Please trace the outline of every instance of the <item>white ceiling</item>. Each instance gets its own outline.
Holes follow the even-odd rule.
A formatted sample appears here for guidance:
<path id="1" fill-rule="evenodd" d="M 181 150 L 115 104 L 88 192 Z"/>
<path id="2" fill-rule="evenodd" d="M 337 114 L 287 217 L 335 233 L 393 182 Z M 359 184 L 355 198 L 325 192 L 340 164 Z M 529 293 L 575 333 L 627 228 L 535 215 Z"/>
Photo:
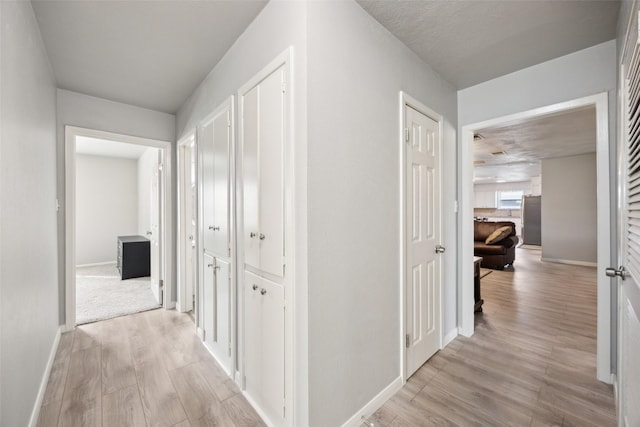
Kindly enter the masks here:
<path id="1" fill-rule="evenodd" d="M 467 87 L 558 57 L 607 41 L 615 38 L 619 2 L 614 0 L 599 1 L 585 0 L 560 1 L 556 0 L 500 0 L 496 1 L 462 0 L 451 1 L 433 0 L 357 0 L 360 5 L 441 75 L 458 89 Z"/>
<path id="2" fill-rule="evenodd" d="M 126 143 L 81 136 L 77 136 L 76 139 L 76 154 L 81 154 L 121 158 L 132 159 L 138 159 L 146 150 L 154 148 L 141 145 Z"/>
<path id="3" fill-rule="evenodd" d="M 79 0 L 32 0 L 33 6 L 59 88 L 174 114 L 265 5 L 267 0 L 217 1 L 101 1 Z"/>
<path id="4" fill-rule="evenodd" d="M 474 150 L 474 182 L 479 183 L 511 182 L 528 181 L 532 176 L 540 176 L 540 163 L 541 159 L 564 157 L 596 152 L 596 114 L 594 105 L 524 121 L 509 123 L 478 130 L 473 144 Z"/>

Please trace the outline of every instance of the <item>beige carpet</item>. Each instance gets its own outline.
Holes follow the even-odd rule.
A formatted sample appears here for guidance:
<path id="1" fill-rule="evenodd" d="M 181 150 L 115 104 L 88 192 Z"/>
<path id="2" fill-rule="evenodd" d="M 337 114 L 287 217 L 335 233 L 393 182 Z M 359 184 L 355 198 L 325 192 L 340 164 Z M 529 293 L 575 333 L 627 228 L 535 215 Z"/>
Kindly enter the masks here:
<path id="1" fill-rule="evenodd" d="M 161 307 L 156 301 L 151 290 L 151 282 L 149 277 L 121 280 L 116 269 L 115 263 L 105 265 L 86 267 L 77 267 L 76 272 L 76 324 L 83 324 L 148 310 Z"/>

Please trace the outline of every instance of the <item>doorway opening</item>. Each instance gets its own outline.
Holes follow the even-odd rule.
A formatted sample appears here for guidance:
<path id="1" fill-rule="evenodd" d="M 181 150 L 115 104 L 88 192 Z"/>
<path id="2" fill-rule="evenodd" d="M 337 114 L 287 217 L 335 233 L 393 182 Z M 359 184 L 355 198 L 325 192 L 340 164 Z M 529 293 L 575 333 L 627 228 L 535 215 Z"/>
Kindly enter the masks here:
<path id="1" fill-rule="evenodd" d="M 169 285 L 165 296 L 165 284 L 171 273 L 169 224 L 170 206 L 170 143 L 159 141 L 67 126 L 65 130 L 65 167 L 66 213 L 65 222 L 66 328 L 71 331 L 76 325 L 111 318 L 168 305 L 171 300 Z"/>
<path id="2" fill-rule="evenodd" d="M 198 238 L 198 208 L 199 210 L 197 179 L 197 150 L 195 138 L 195 132 L 178 141 L 177 161 L 178 169 L 178 268 L 177 274 L 178 280 L 177 304 L 176 309 L 181 312 L 191 312 L 193 320 L 197 319 L 197 296 L 198 258 L 197 254 Z"/>
<path id="3" fill-rule="evenodd" d="M 474 223 L 473 182 L 472 175 L 474 168 L 473 145 L 482 131 L 511 126 L 521 126 L 533 122 L 537 123 L 573 112 L 596 110 L 591 123 L 595 122 L 595 146 L 591 154 L 595 159 L 595 176 L 591 197 L 596 196 L 592 232 L 594 241 L 595 262 L 585 262 L 580 265 L 596 265 L 597 285 L 597 377 L 602 382 L 611 383 L 611 336 L 610 327 L 611 321 L 610 288 L 604 272 L 610 261 L 609 141 L 608 130 L 608 95 L 604 93 L 596 95 L 532 110 L 465 126 L 462 130 L 462 141 L 460 179 L 461 186 L 460 243 L 461 248 L 459 270 L 460 277 L 469 279 L 460 281 L 459 318 L 460 334 L 467 336 L 473 335 L 474 329 L 474 242 Z M 543 230 L 542 260 L 562 262 L 568 261 L 563 256 L 544 254 L 545 243 Z M 557 162 L 568 162 L 573 157 L 565 157 L 561 159 L 550 159 L 548 171 L 558 170 Z M 521 165 L 512 167 L 512 172 L 532 167 L 528 161 Z M 544 210 L 543 215 L 543 227 L 545 227 L 545 215 L 550 211 Z M 544 193 L 541 201 L 544 206 Z M 543 170 L 542 179 L 546 179 Z"/>

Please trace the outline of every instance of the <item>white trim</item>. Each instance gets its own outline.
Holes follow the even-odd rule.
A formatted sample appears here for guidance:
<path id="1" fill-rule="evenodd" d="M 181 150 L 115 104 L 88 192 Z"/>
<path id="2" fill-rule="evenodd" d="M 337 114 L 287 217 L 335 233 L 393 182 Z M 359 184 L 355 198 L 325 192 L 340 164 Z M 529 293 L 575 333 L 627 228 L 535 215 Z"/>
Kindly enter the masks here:
<path id="1" fill-rule="evenodd" d="M 185 231 L 184 220 L 183 185 L 182 181 L 184 170 L 184 157 L 183 150 L 188 147 L 190 151 L 197 150 L 195 129 L 177 142 L 177 195 L 176 199 L 177 205 L 177 232 L 176 236 L 177 243 L 176 248 L 178 252 L 176 257 L 177 279 L 177 296 L 176 307 L 178 312 L 187 312 L 195 309 L 187 295 L 187 290 L 185 285 L 186 279 L 186 272 L 183 265 L 186 254 L 185 240 L 183 234 Z M 195 259 L 196 265 L 194 279 L 196 283 L 195 288 L 197 287 L 198 278 L 199 254 L 196 252 Z M 197 199 L 200 186 L 196 178 L 196 199 Z M 198 203 L 196 203 L 196 214 L 198 219 Z M 198 320 L 196 316 L 196 327 L 198 324 Z M 192 290 L 197 294 L 196 289 Z M 198 176 L 196 170 L 196 177 Z"/>
<path id="2" fill-rule="evenodd" d="M 172 173 L 171 169 L 172 149 L 172 142 L 163 141 L 77 127 L 65 125 L 65 134 L 65 246 L 65 330 L 69 331 L 75 329 L 76 315 L 75 311 L 76 301 L 76 279 L 75 275 L 76 253 L 76 232 L 75 228 L 76 216 L 76 147 L 75 140 L 77 136 L 83 136 L 113 141 L 147 146 L 161 149 L 163 169 L 161 183 L 161 199 L 163 203 L 161 207 L 160 241 L 161 261 L 162 265 L 159 278 L 163 280 L 164 285 L 163 306 L 167 309 L 175 308 L 175 301 L 172 294 L 171 278 L 174 264 L 172 240 Z"/>
<path id="3" fill-rule="evenodd" d="M 596 107 L 597 203 L 597 328 L 597 379 L 607 383 L 611 380 L 611 329 L 611 300 L 610 281 L 605 275 L 605 268 L 609 266 L 611 253 L 610 230 L 610 200 L 608 98 L 608 92 L 598 94 L 509 115 L 463 126 L 461 132 L 461 151 L 459 168 L 460 196 L 459 234 L 458 291 L 459 297 L 458 317 L 461 334 L 468 337 L 474 334 L 473 295 L 473 203 L 473 185 L 472 181 L 473 167 L 473 137 L 474 131 L 493 126 L 535 118 L 569 110 L 591 106 Z"/>
<path id="4" fill-rule="evenodd" d="M 399 146 L 400 154 L 400 222 L 400 266 L 400 323 L 400 377 L 403 383 L 407 381 L 407 351 L 404 338 L 407 330 L 405 305 L 406 299 L 406 244 L 407 246 L 405 217 L 406 211 L 405 186 L 406 167 L 406 155 L 407 145 L 405 141 L 404 129 L 406 121 L 405 112 L 405 107 L 409 106 L 437 122 L 440 142 L 440 148 L 439 171 L 440 175 L 439 184 L 439 193 L 441 210 L 440 217 L 441 242 L 442 244 L 443 218 L 443 199 L 442 195 L 443 181 L 442 176 L 444 151 L 443 116 L 437 113 L 401 90 L 399 94 L 400 106 Z M 443 349 L 443 326 L 444 320 L 442 287 L 444 264 L 442 257 L 440 257 L 440 278 L 438 282 L 439 308 L 439 348 Z"/>
<path id="5" fill-rule="evenodd" d="M 403 387 L 403 381 L 402 377 L 397 377 L 370 401 L 367 403 L 348 420 L 341 427 L 357 427 L 362 425 L 362 417 L 368 418 L 378 410 L 388 400 Z"/>
<path id="6" fill-rule="evenodd" d="M 199 326 L 197 326 L 196 329 L 196 334 L 200 339 L 200 340 L 204 341 L 204 330 Z"/>
<path id="7" fill-rule="evenodd" d="M 294 51 L 292 46 L 285 50 L 237 90 L 238 126 L 235 161 L 236 209 L 236 288 L 240 290 L 237 294 L 237 358 L 238 362 L 236 378 L 243 378 L 245 373 L 244 360 L 244 251 L 243 243 L 244 227 L 242 164 L 243 136 L 242 125 L 243 97 L 254 87 L 282 66 L 286 67 L 284 126 L 285 133 L 284 160 L 284 183 L 285 253 L 286 275 L 283 280 L 285 304 L 286 303 L 284 333 L 285 347 L 284 351 L 285 397 L 286 416 L 284 421 L 286 426 L 293 426 L 296 418 L 296 402 L 306 397 L 296 395 L 297 376 L 305 374 L 296 372 L 295 367 L 297 363 L 296 336 L 307 331 L 306 325 L 297 325 L 295 321 L 299 304 L 303 303 L 296 300 L 295 282 L 296 272 L 296 253 L 295 249 L 296 235 L 295 206 L 295 127 L 293 115 L 294 85 Z M 244 381 L 240 381 L 243 394 L 261 416 L 263 415 L 244 390 Z M 268 425 L 268 418 L 262 417 Z"/>
<path id="8" fill-rule="evenodd" d="M 112 264 L 114 265 L 118 262 L 114 261 L 109 261 L 107 262 L 92 263 L 86 264 L 77 265 L 74 267 L 78 268 L 85 267 L 90 267 L 108 265 Z"/>
<path id="9" fill-rule="evenodd" d="M 57 330 L 54 340 L 41 381 L 31 415 L 29 423 L 29 427 L 34 427 L 37 425 L 40 411 L 46 390 L 58 347 L 63 327 L 61 325 Z"/>
<path id="10" fill-rule="evenodd" d="M 547 262 L 564 264 L 580 266 L 591 267 L 597 267 L 597 263 L 595 262 L 586 262 L 582 261 L 568 260 L 552 258 L 547 258 L 541 257 L 541 261 Z"/>
<path id="11" fill-rule="evenodd" d="M 459 335 L 459 331 L 458 328 L 455 328 L 443 337 L 443 348 L 445 347 L 453 341 Z"/>

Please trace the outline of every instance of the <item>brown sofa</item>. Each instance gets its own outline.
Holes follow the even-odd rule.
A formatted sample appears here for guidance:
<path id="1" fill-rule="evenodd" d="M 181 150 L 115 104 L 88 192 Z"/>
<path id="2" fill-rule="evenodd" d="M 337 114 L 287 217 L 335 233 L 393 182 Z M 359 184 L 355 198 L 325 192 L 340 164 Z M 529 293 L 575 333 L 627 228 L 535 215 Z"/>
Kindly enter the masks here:
<path id="1" fill-rule="evenodd" d="M 502 270 L 505 266 L 514 264 L 515 259 L 515 251 L 518 241 L 516 234 L 515 225 L 513 222 L 505 221 L 498 222 L 474 221 L 474 255 L 483 258 L 481 266 L 487 268 L 496 268 Z M 491 244 L 485 244 L 487 237 L 497 229 L 504 226 L 510 226 L 512 230 L 509 236 L 498 242 Z"/>

